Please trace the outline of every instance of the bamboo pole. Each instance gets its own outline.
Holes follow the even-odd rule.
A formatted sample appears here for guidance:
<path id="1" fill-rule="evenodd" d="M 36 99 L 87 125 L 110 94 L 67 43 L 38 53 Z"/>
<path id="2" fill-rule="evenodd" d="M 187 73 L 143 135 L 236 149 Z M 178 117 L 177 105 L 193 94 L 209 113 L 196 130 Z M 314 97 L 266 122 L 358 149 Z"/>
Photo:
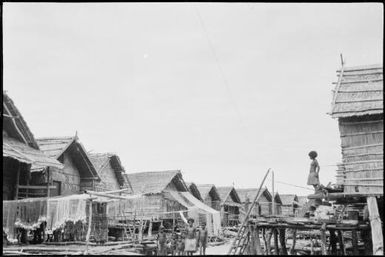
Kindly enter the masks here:
<path id="1" fill-rule="evenodd" d="M 251 206 L 250 207 L 240 228 L 241 229 L 239 229 L 234 241 L 233 242 L 231 247 L 228 252 L 228 255 L 230 255 L 232 250 L 233 249 L 241 233 L 241 231 L 245 231 L 241 228 L 245 227 L 245 226 L 248 221 L 249 216 L 253 208 L 256 203 L 259 196 L 259 194 L 265 181 L 267 176 L 269 173 L 271 169 L 269 168 L 264 177 L 261 183 L 258 191 Z M 239 240 L 238 240 L 239 243 L 241 241 Z"/>
<path id="2" fill-rule="evenodd" d="M 381 220 L 379 214 L 376 198 L 374 197 L 368 197 L 367 200 L 369 215 L 369 221 L 370 219 L 373 247 L 373 255 L 383 255 L 383 240 L 382 227 Z"/>

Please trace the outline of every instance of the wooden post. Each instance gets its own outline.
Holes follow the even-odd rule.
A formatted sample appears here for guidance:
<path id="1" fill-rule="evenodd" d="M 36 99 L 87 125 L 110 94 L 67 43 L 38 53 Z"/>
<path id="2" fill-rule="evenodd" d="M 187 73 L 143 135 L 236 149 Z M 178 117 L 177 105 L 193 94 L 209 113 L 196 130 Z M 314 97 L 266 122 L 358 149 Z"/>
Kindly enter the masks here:
<path id="1" fill-rule="evenodd" d="M 18 166 L 16 177 L 16 182 L 15 197 L 14 196 L 15 200 L 18 200 L 19 194 L 19 185 L 20 177 L 21 163 L 19 163 Z"/>
<path id="2" fill-rule="evenodd" d="M 91 231 L 92 215 L 92 200 L 90 200 L 89 203 L 89 212 L 88 227 L 86 237 L 86 249 L 85 254 L 88 254 L 88 249 L 90 238 Z"/>
<path id="3" fill-rule="evenodd" d="M 269 255 L 271 254 L 271 240 L 273 233 L 273 232 L 271 229 L 269 232 L 268 230 L 267 237 L 267 243 L 266 254 Z"/>
<path id="4" fill-rule="evenodd" d="M 379 214 L 376 198 L 374 197 L 368 197 L 367 200 L 368 209 L 369 213 L 369 218 L 371 226 L 372 241 L 373 249 L 373 255 L 383 255 L 383 237 L 381 220 Z"/>
<path id="5" fill-rule="evenodd" d="M 333 255 L 337 255 L 337 246 L 336 248 L 337 239 L 334 228 L 329 230 L 330 237 L 331 253 Z"/>
<path id="6" fill-rule="evenodd" d="M 320 228 L 321 236 L 321 254 L 323 255 L 327 255 L 326 237 L 326 232 L 325 234 L 326 228 L 326 223 L 323 223 L 321 229 Z"/>
<path id="7" fill-rule="evenodd" d="M 272 193 L 273 197 L 272 204 L 272 215 L 275 215 L 275 199 L 274 184 L 274 171 L 272 171 Z"/>
<path id="8" fill-rule="evenodd" d="M 50 181 L 50 170 L 48 166 L 47 168 L 47 197 L 50 197 L 50 187 L 49 189 Z"/>
<path id="9" fill-rule="evenodd" d="M 280 243 L 281 247 L 281 251 L 282 255 L 288 255 L 286 247 L 285 233 L 285 229 L 280 229 L 279 234 Z"/>
<path id="10" fill-rule="evenodd" d="M 352 240 L 353 254 L 354 256 L 358 256 L 359 255 L 358 246 L 357 230 L 352 230 Z"/>
<path id="11" fill-rule="evenodd" d="M 266 228 L 262 228 L 262 235 L 264 243 L 264 245 L 265 255 L 269 255 L 268 250 L 266 249 L 268 249 L 267 245 L 266 232 Z"/>
<path id="12" fill-rule="evenodd" d="M 294 229 L 293 231 L 292 238 L 293 242 L 289 252 L 290 252 L 290 255 L 294 255 L 295 253 L 295 249 L 296 239 L 297 229 Z"/>
<path id="13" fill-rule="evenodd" d="M 337 231 L 338 235 L 338 238 L 340 250 L 342 251 L 342 255 L 344 255 L 345 257 L 346 253 L 346 250 L 344 240 L 343 234 L 341 230 L 339 230 Z"/>
<path id="14" fill-rule="evenodd" d="M 278 230 L 274 228 L 273 227 L 274 242 L 275 255 L 279 255 L 279 251 L 278 238 Z"/>
<path id="15" fill-rule="evenodd" d="M 153 222 L 151 218 L 148 230 L 148 237 L 151 237 L 152 235 L 152 230 Z"/>
<path id="16" fill-rule="evenodd" d="M 255 226 L 254 236 L 256 247 L 256 254 L 258 255 L 262 255 L 263 253 L 261 246 L 261 244 L 259 234 L 259 230 L 258 226 Z"/>

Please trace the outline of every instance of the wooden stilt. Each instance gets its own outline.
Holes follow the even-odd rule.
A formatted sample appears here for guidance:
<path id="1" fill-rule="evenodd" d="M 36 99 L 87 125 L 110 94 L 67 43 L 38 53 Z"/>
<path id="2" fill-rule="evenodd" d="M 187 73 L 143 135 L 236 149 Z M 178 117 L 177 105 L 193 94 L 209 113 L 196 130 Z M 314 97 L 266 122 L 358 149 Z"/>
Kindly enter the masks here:
<path id="1" fill-rule="evenodd" d="M 359 254 L 358 247 L 358 243 L 357 232 L 358 231 L 354 230 L 352 232 L 352 240 L 353 254 L 354 256 L 358 256 Z"/>
<path id="2" fill-rule="evenodd" d="M 274 243 L 275 255 L 279 255 L 279 251 L 278 238 L 278 231 L 277 229 L 273 229 Z"/>
<path id="3" fill-rule="evenodd" d="M 86 236 L 86 249 L 85 254 L 88 254 L 88 250 L 90 238 L 91 230 L 92 226 L 91 228 L 92 218 L 92 200 L 90 200 L 89 203 L 89 215 L 88 224 L 88 228 Z"/>
<path id="4" fill-rule="evenodd" d="M 323 224 L 320 230 L 321 232 L 321 254 L 323 255 L 327 255 L 326 237 L 326 223 L 323 223 Z"/>
<path id="5" fill-rule="evenodd" d="M 152 235 L 152 230 L 153 222 L 151 218 L 148 230 L 148 236 L 151 237 Z"/>
<path id="6" fill-rule="evenodd" d="M 342 255 L 346 256 L 346 250 L 345 246 L 344 239 L 342 231 L 338 230 L 338 235 L 339 247 L 342 254 Z"/>
<path id="7" fill-rule="evenodd" d="M 248 227 L 250 234 L 250 239 L 249 241 L 247 254 L 254 255 L 256 255 L 257 254 L 256 249 L 256 242 L 255 231 L 254 226 L 250 225 L 249 224 L 249 229 Z"/>
<path id="8" fill-rule="evenodd" d="M 330 229 L 329 232 L 330 236 L 330 240 L 331 254 L 333 255 L 337 255 L 337 248 L 336 244 L 337 242 L 337 238 L 335 232 L 335 230 L 334 229 Z"/>
<path id="9" fill-rule="evenodd" d="M 271 229 L 269 232 L 268 230 L 267 236 L 267 240 L 266 238 L 267 244 L 266 254 L 269 255 L 271 254 L 271 241 L 273 233 L 273 232 Z"/>
<path id="10" fill-rule="evenodd" d="M 255 227 L 254 236 L 256 247 L 256 254 L 258 255 L 262 255 L 263 253 L 261 246 L 261 244 L 259 234 L 259 230 L 258 226 Z"/>
<path id="11" fill-rule="evenodd" d="M 279 234 L 280 243 L 281 247 L 281 251 L 282 255 L 288 255 L 286 247 L 285 233 L 285 229 L 280 229 Z"/>
<path id="12" fill-rule="evenodd" d="M 314 242 L 312 238 L 311 239 L 311 251 L 310 255 L 314 255 Z"/>
<path id="13" fill-rule="evenodd" d="M 367 200 L 369 214 L 369 218 L 371 226 L 372 241 L 373 249 L 373 255 L 383 255 L 383 239 L 382 226 L 380 217 L 378 209 L 377 202 L 375 197 L 368 197 Z"/>
<path id="14" fill-rule="evenodd" d="M 293 255 L 295 254 L 295 247 L 296 241 L 297 229 L 294 229 L 293 232 L 292 238 L 293 242 L 291 247 L 290 250 L 290 254 Z"/>

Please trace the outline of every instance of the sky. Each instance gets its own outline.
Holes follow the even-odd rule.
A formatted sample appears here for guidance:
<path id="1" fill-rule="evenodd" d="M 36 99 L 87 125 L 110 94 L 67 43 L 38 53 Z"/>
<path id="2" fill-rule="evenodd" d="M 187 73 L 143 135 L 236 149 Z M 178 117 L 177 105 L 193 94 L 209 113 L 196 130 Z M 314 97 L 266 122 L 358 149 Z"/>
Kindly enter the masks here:
<path id="1" fill-rule="evenodd" d="M 335 183 L 336 163 L 341 161 L 340 141 L 337 121 L 327 114 L 331 108 L 333 82 L 337 82 L 336 71 L 341 67 L 340 52 L 347 66 L 383 63 L 383 6 L 378 3 L 303 4 L 218 3 L 3 3 L 3 38 L 4 88 L 20 110 L 35 137 L 72 136 L 77 132 L 80 141 L 89 152 L 112 152 L 118 154 L 127 173 L 181 169 L 185 182 L 212 183 L 217 186 L 258 187 L 269 167 L 274 171 L 275 190 L 282 194 L 306 195 L 312 192 L 306 184 L 310 165 L 308 151 L 317 150 L 319 157 L 321 184 Z M 270 174 L 264 185 L 271 190 L 272 180 Z"/>

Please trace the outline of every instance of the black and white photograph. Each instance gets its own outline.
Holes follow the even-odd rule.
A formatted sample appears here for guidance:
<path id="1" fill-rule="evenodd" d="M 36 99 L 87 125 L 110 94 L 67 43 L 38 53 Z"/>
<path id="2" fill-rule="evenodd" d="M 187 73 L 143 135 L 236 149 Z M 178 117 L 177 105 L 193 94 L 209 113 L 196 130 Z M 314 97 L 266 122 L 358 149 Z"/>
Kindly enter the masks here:
<path id="1" fill-rule="evenodd" d="M 190 256 L 195 255 L 282 255 L 383 256 L 384 215 L 383 120 L 383 73 L 384 5 L 380 2 L 300 3 L 244 2 L 31 2 L 1 1 L 2 47 L 3 197 L 3 256 L 46 255 Z"/>

